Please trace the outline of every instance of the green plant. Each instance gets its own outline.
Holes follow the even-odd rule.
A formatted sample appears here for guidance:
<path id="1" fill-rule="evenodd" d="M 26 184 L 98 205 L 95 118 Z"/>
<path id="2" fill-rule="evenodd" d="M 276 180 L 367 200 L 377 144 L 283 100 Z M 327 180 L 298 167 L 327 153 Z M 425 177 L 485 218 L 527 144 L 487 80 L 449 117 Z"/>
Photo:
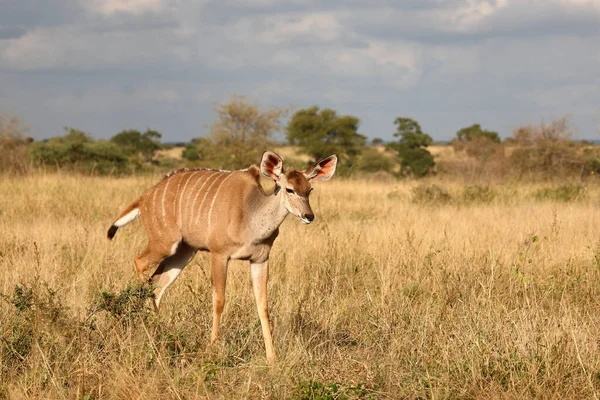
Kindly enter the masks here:
<path id="1" fill-rule="evenodd" d="M 358 399 L 373 400 L 378 398 L 377 394 L 367 388 L 364 382 L 356 384 L 358 385 L 337 383 L 326 384 L 316 381 L 311 380 L 302 382 L 298 387 L 296 395 L 294 398 L 298 400 L 343 400 Z"/>
<path id="2" fill-rule="evenodd" d="M 113 293 L 107 290 L 103 290 L 97 297 L 92 308 L 92 314 L 101 311 L 105 311 L 115 318 L 120 319 L 127 317 L 133 317 L 147 314 L 148 310 L 148 300 L 154 298 L 153 286 L 147 284 L 135 285 L 129 284 L 126 289 L 118 293 Z"/>
<path id="3" fill-rule="evenodd" d="M 358 132 L 360 122 L 358 118 L 351 115 L 339 116 L 336 111 L 328 108 L 320 109 L 317 105 L 309 108 L 297 111 L 290 120 L 286 128 L 287 138 L 290 143 L 299 146 L 302 152 L 312 157 L 316 162 L 332 154 L 337 154 L 341 164 L 348 167 L 352 165 L 352 160 L 361 153 L 366 141 L 366 137 Z"/>
<path id="4" fill-rule="evenodd" d="M 435 165 L 433 157 L 427 148 L 432 142 L 432 138 L 427 134 L 422 132 L 420 124 L 415 120 L 408 118 L 396 118 L 395 123 L 397 126 L 397 130 L 394 134 L 395 137 L 400 137 L 399 141 L 388 144 L 388 148 L 395 150 L 400 160 L 401 167 L 400 172 L 403 176 L 423 177 L 432 172 Z"/>

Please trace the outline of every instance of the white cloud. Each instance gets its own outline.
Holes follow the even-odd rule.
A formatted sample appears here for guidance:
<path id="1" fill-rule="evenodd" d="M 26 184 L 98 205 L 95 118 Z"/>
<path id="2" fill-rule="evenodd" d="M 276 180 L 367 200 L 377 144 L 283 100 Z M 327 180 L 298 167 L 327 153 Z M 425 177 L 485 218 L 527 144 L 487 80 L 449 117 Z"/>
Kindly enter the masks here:
<path id="1" fill-rule="evenodd" d="M 480 25 L 488 18 L 498 11 L 507 6 L 509 0 L 483 0 L 467 0 L 466 4 L 456 10 L 450 10 L 445 12 L 442 16 L 441 20 L 449 24 L 449 29 L 461 32 L 470 32 L 480 27 Z"/>
<path id="2" fill-rule="evenodd" d="M 182 110 L 177 118 L 169 119 L 176 127 L 189 111 L 187 126 L 204 126 L 193 121 L 203 112 L 211 114 L 210 100 L 227 99 L 231 93 L 243 94 L 260 102 L 276 102 L 279 106 L 319 104 L 341 110 L 349 105 L 362 120 L 364 133 L 389 131 L 396 113 L 419 116 L 444 116 L 438 121 L 421 121 L 425 126 L 433 124 L 432 131 L 444 131 L 450 117 L 456 119 L 451 124 L 467 125 L 480 115 L 490 120 L 502 110 L 502 116 L 531 114 L 534 122 L 540 110 L 568 108 L 571 100 L 582 110 L 600 109 L 600 94 L 584 88 L 597 88 L 597 71 L 600 66 L 600 0 L 416 0 L 397 2 L 378 0 L 371 2 L 298 0 L 283 2 L 276 0 L 229 0 L 186 2 L 175 0 L 81 0 L 79 10 L 67 1 L 53 3 L 55 17 L 47 24 L 39 12 L 21 24 L 23 35 L 0 40 L 0 86 L 3 98 L 18 99 L 20 107 L 51 111 L 44 116 L 62 128 L 76 114 L 89 123 L 109 125 L 117 113 L 126 121 L 130 113 L 140 118 Z M 13 26 L 2 9 L 0 26 Z M 35 95 L 45 90 L 46 96 Z"/>
<path id="3" fill-rule="evenodd" d="M 266 22 L 267 28 L 257 37 L 263 42 L 269 44 L 280 44 L 289 40 L 305 38 L 312 39 L 322 42 L 332 41 L 339 38 L 341 34 L 342 28 L 337 16 L 329 12 L 317 12 L 300 16 L 278 15 L 269 17 Z"/>

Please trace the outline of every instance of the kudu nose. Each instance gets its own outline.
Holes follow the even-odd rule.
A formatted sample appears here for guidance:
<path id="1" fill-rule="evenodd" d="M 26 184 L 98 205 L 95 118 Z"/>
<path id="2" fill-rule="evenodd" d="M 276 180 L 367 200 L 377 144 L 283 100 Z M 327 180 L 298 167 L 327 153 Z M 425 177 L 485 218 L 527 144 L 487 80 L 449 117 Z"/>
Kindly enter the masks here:
<path id="1" fill-rule="evenodd" d="M 304 217 L 310 222 L 312 222 L 314 219 L 314 214 L 306 214 Z"/>

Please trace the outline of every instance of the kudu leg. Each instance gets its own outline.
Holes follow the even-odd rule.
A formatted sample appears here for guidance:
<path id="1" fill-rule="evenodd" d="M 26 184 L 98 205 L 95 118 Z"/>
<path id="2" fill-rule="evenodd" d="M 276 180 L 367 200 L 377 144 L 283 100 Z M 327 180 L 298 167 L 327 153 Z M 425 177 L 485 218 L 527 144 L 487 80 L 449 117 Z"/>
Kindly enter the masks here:
<path id="1" fill-rule="evenodd" d="M 191 260 L 196 252 L 192 247 L 182 242 L 178 247 L 175 253 L 162 261 L 152 276 L 152 284 L 156 287 L 154 292 L 155 294 L 154 304 L 156 312 L 158 312 L 160 301 L 165 291 L 175 280 Z"/>
<path id="2" fill-rule="evenodd" d="M 225 292 L 227 276 L 228 257 L 214 254 L 211 254 L 211 278 L 213 294 L 213 325 L 211 339 L 212 344 L 217 340 L 220 321 L 225 303 Z"/>
<path id="3" fill-rule="evenodd" d="M 251 263 L 251 271 L 253 284 L 253 288 L 256 301 L 257 309 L 259 315 L 265 344 L 267 359 L 270 363 L 275 360 L 275 355 L 269 322 L 268 313 L 267 288 L 268 274 L 268 261 L 261 263 Z"/>
<path id="4" fill-rule="evenodd" d="M 141 254 L 136 257 L 134 261 L 136 269 L 140 283 L 147 282 L 147 273 L 149 269 L 153 266 L 157 264 L 162 260 L 169 255 L 168 253 L 163 251 L 159 251 L 148 246 Z"/>

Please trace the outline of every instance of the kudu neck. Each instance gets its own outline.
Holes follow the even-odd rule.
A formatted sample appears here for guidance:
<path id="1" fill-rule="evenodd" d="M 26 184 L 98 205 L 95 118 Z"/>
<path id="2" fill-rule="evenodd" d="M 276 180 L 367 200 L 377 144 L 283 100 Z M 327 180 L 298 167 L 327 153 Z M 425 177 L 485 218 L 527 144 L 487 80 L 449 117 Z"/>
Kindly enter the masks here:
<path id="1" fill-rule="evenodd" d="M 289 213 L 285 207 L 282 198 L 283 194 L 281 190 L 276 193 L 276 194 L 260 197 L 256 204 L 256 208 L 254 211 L 251 225 L 256 235 L 262 238 L 267 238 L 281 225 L 286 217 Z"/>

